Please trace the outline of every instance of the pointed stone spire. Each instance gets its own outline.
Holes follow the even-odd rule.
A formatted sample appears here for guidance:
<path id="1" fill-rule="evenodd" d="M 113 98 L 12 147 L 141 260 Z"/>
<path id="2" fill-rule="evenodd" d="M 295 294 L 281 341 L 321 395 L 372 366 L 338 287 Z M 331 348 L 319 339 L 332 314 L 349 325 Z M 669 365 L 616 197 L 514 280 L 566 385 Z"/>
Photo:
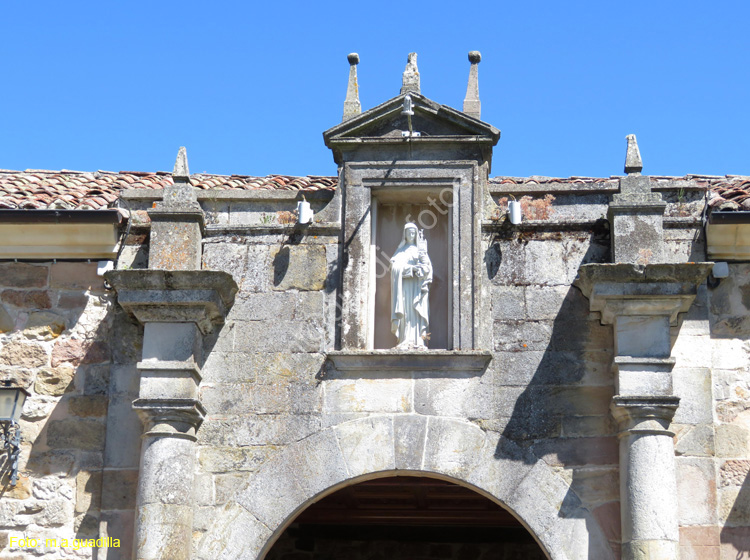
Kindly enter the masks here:
<path id="1" fill-rule="evenodd" d="M 172 175 L 174 185 L 165 186 L 163 198 L 161 202 L 157 204 L 156 209 L 172 209 L 185 207 L 199 210 L 200 208 L 197 202 L 197 197 L 193 189 L 190 179 L 186 149 L 185 147 L 180 147 L 176 159 Z"/>
<path id="2" fill-rule="evenodd" d="M 643 168 L 642 161 L 635 134 L 630 134 L 626 136 L 627 144 L 626 160 L 624 170 L 628 174 L 640 174 Z"/>
<path id="3" fill-rule="evenodd" d="M 478 85 L 478 65 L 481 60 L 481 55 L 479 51 L 469 51 L 468 57 L 471 64 L 465 100 L 463 106 L 463 112 L 472 118 L 480 119 L 481 113 L 481 103 L 479 98 Z"/>
<path id="4" fill-rule="evenodd" d="M 405 70 L 403 76 L 402 87 L 400 93 L 403 94 L 413 92 L 420 93 L 420 78 L 417 66 L 417 53 L 409 53 Z"/>
<path id="5" fill-rule="evenodd" d="M 350 66 L 349 75 L 346 98 L 344 104 L 344 108 L 342 121 L 348 120 L 360 114 L 361 114 L 361 105 L 358 94 L 357 67 L 360 60 L 358 53 L 351 53 L 347 56 Z"/>
<path id="6" fill-rule="evenodd" d="M 187 157 L 185 147 L 180 147 L 177 155 L 172 176 L 175 183 L 188 183 L 190 179 Z"/>

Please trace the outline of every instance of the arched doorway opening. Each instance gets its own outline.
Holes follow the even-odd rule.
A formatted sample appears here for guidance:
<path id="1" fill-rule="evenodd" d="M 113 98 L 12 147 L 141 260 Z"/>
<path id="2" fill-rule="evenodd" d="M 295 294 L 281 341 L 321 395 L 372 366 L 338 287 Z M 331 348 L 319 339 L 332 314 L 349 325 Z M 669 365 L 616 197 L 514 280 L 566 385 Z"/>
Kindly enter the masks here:
<path id="1" fill-rule="evenodd" d="M 504 508 L 473 490 L 444 480 L 424 477 L 395 476 L 370 480 L 342 488 L 302 511 L 280 537 L 266 555 L 265 560 L 425 560 L 429 559 L 462 560 L 508 560 L 520 558 L 527 560 L 545 560 L 546 555 L 523 525 Z"/>

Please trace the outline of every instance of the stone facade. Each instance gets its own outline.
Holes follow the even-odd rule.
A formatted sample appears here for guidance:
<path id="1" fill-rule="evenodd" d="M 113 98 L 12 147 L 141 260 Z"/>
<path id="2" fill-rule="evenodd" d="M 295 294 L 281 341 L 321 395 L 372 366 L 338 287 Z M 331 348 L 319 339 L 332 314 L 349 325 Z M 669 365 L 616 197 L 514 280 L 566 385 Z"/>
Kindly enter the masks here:
<path id="1" fill-rule="evenodd" d="M 412 72 L 406 93 L 361 115 L 351 86 L 342 124 L 325 133 L 339 166 L 338 189 L 304 193 L 316 214 L 311 226 L 295 224 L 296 191 L 199 191 L 192 188 L 184 152 L 175 169 L 175 185 L 160 191 L 141 189 L 120 193 L 131 215 L 114 273 L 99 277 L 95 262 L 0 262 L 0 373 L 31 391 L 22 420 L 23 441 L 18 485 L 4 485 L 0 506 L 1 558 L 214 559 L 315 558 L 284 532 L 304 508 L 343 487 L 374 478 L 401 475 L 436 477 L 470 488 L 512 512 L 534 539 L 511 550 L 495 543 L 428 542 L 404 548 L 384 539 L 368 554 L 359 543 L 322 543 L 319 551 L 348 558 L 451 558 L 654 559 L 734 559 L 750 551 L 750 373 L 750 298 L 747 263 L 731 263 L 728 278 L 704 280 L 709 271 L 701 220 L 707 198 L 704 180 L 643 177 L 635 163 L 621 179 L 488 179 L 497 130 L 479 121 L 479 97 L 471 83 L 470 118 L 422 97 Z M 452 291 L 447 315 L 452 322 L 447 347 L 419 354 L 374 348 L 368 341 L 374 312 L 368 301 L 378 236 L 370 217 L 373 206 L 413 200 L 426 212 L 440 212 L 428 201 L 449 189 Z M 417 137 L 401 137 L 405 122 L 397 111 L 407 93 L 413 99 Z M 520 200 L 525 222 L 512 226 L 506 217 L 509 200 Z"/>

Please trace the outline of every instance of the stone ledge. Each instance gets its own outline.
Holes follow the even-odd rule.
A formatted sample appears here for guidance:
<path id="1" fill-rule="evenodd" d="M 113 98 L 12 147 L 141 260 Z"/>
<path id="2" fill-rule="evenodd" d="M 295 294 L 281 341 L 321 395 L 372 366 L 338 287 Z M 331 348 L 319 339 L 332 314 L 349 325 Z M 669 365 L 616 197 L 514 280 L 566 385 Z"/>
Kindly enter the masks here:
<path id="1" fill-rule="evenodd" d="M 485 351 L 462 351 L 440 350 L 414 351 L 407 352 L 390 350 L 364 350 L 362 351 L 332 351 L 328 353 L 327 358 L 339 372 L 350 374 L 400 372 L 412 372 L 416 373 L 433 372 L 467 372 L 479 375 L 484 372 L 492 357 L 492 353 Z"/>
<path id="2" fill-rule="evenodd" d="M 222 271 L 195 270 L 177 271 L 144 269 L 140 270 L 117 270 L 108 272 L 104 277 L 117 292 L 119 304 L 132 316 L 142 323 L 155 322 L 195 322 L 204 334 L 212 330 L 213 325 L 222 323 L 233 303 L 237 290 L 237 286 L 231 275 Z"/>
<path id="3" fill-rule="evenodd" d="M 585 297 L 589 299 L 591 311 L 599 311 L 602 315 L 602 324 L 612 324 L 616 316 L 630 315 L 635 316 L 668 316 L 671 324 L 676 324 L 678 314 L 685 312 L 689 309 L 697 293 L 697 289 L 712 269 L 714 263 L 672 263 L 641 265 L 623 263 L 613 264 L 592 264 L 582 265 L 573 284 L 580 289 Z"/>

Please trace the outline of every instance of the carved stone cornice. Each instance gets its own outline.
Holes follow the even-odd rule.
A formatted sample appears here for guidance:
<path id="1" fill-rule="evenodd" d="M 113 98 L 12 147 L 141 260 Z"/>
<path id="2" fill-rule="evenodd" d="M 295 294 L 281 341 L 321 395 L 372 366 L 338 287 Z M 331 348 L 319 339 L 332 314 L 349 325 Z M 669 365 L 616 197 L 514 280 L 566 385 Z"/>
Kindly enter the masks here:
<path id="1" fill-rule="evenodd" d="M 222 271 L 194 270 L 174 271 L 148 269 L 113 270 L 106 274 L 105 278 L 117 292 L 119 303 L 127 312 L 141 323 L 156 322 L 192 322 L 197 324 L 201 331 L 205 334 L 211 331 L 214 325 L 223 323 L 226 316 L 233 303 L 238 288 L 231 275 Z"/>
<path id="2" fill-rule="evenodd" d="M 328 353 L 328 358 L 337 371 L 346 374 L 415 372 L 424 373 L 433 372 L 437 374 L 457 372 L 475 373 L 479 375 L 484 372 L 492 357 L 492 353 L 485 351 L 463 351 L 441 350 L 408 351 L 394 350 L 368 350 L 358 351 L 332 351 Z"/>
<path id="3" fill-rule="evenodd" d="M 640 265 L 620 263 L 616 264 L 589 264 L 581 266 L 577 277 L 574 283 L 590 301 L 590 310 L 602 312 L 602 324 L 612 324 L 617 315 L 660 316 L 668 316 L 671 324 L 675 324 L 679 313 L 686 312 L 690 307 L 697 293 L 697 288 L 711 270 L 713 263 L 685 263 Z"/>

